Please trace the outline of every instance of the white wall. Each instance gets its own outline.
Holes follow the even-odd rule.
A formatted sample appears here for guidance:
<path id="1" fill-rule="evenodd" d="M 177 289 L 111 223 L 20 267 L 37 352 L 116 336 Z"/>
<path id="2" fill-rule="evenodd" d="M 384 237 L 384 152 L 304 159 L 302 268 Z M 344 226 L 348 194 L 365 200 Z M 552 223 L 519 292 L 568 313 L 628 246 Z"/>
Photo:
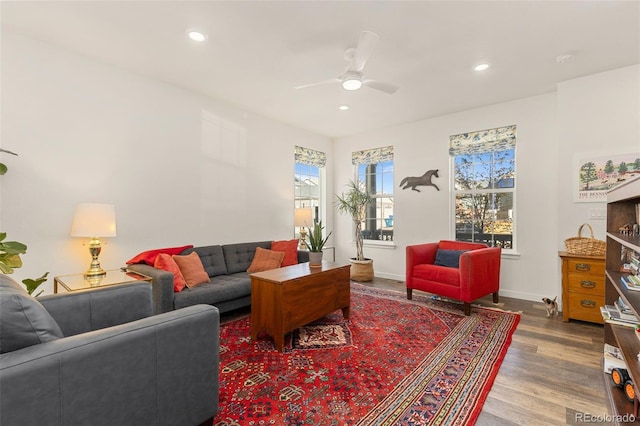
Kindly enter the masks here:
<path id="1" fill-rule="evenodd" d="M 579 226 L 589 222 L 597 239 L 605 240 L 606 220 L 593 220 L 589 218 L 589 209 L 606 209 L 606 202 L 584 203 L 573 203 L 573 159 L 576 154 L 640 153 L 640 64 L 564 82 L 558 84 L 558 169 L 558 178 L 561 183 L 558 187 L 558 215 L 561 232 L 558 236 L 558 248 L 564 250 L 563 239 L 576 236 Z"/>
<path id="2" fill-rule="evenodd" d="M 294 144 L 326 152 L 328 156 L 328 176 L 332 175 L 331 141 L 326 138 L 261 117 L 223 102 L 136 75 L 3 30 L 1 75 L 2 99 L 2 147 L 17 152 L 19 158 L 2 154 L 1 161 L 8 165 L 10 171 L 0 179 L 2 191 L 0 222 L 9 239 L 28 244 L 23 268 L 16 270 L 14 277 L 19 280 L 49 271 L 51 276 L 83 272 L 91 260 L 82 239 L 69 237 L 74 206 L 81 202 L 102 202 L 116 204 L 118 237 L 107 240 L 100 257 L 103 268 L 114 269 L 139 252 L 147 249 L 186 244 L 198 245 L 293 238 L 293 194 Z M 51 278 L 44 288 L 51 292 Z M 329 216 L 328 228 L 333 227 Z"/>
<path id="3" fill-rule="evenodd" d="M 404 280 L 405 249 L 407 245 L 452 238 L 449 158 L 448 151 L 449 135 L 515 124 L 517 128 L 517 215 L 518 257 L 503 257 L 501 295 L 536 300 L 539 294 L 555 294 L 555 270 L 557 223 L 557 201 L 554 188 L 556 180 L 556 116 L 555 94 L 549 94 L 415 122 L 336 140 L 334 146 L 336 192 L 341 191 L 341 185 L 354 175 L 350 161 L 351 151 L 393 144 L 395 172 L 394 228 L 395 250 L 366 246 L 365 255 L 374 259 L 375 275 Z M 396 187 L 405 176 L 418 176 L 430 169 L 439 169 L 439 177 L 431 180 L 440 187 L 440 192 L 430 187 L 421 188 L 421 193 Z M 346 217 L 336 216 L 338 256 L 344 258 L 353 256 L 353 249 L 348 238 L 343 238 L 351 227 Z"/>

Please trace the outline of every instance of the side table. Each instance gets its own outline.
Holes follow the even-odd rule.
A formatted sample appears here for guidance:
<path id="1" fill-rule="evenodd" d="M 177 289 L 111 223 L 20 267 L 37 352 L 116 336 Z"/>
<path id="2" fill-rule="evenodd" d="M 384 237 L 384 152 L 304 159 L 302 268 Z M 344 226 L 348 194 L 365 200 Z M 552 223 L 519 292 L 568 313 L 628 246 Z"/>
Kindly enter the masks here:
<path id="1" fill-rule="evenodd" d="M 605 304 L 605 256 L 572 255 L 565 252 L 558 252 L 562 260 L 563 320 L 567 323 L 570 319 L 574 319 L 603 324 L 604 322 L 599 308 Z"/>
<path id="2" fill-rule="evenodd" d="M 145 281 L 152 282 L 152 278 L 148 276 L 139 273 L 120 269 L 115 270 L 108 270 L 105 275 L 93 278 L 86 278 L 83 273 L 68 275 L 54 277 L 54 293 L 58 293 L 59 285 L 65 290 L 69 292 L 99 287 L 123 284 L 135 281 Z"/>

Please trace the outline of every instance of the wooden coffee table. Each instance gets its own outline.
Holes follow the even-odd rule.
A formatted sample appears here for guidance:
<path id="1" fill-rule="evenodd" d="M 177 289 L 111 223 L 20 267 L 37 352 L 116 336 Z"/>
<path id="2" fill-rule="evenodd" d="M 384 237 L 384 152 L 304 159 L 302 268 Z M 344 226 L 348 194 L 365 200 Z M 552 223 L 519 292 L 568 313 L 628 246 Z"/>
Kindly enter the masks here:
<path id="1" fill-rule="evenodd" d="M 277 351 L 283 351 L 285 334 L 323 317 L 340 308 L 344 317 L 349 319 L 350 295 L 350 265 L 344 265 L 323 261 L 322 266 L 311 268 L 309 262 L 251 274 L 251 337 L 254 341 L 260 333 L 264 332 L 273 337 Z"/>

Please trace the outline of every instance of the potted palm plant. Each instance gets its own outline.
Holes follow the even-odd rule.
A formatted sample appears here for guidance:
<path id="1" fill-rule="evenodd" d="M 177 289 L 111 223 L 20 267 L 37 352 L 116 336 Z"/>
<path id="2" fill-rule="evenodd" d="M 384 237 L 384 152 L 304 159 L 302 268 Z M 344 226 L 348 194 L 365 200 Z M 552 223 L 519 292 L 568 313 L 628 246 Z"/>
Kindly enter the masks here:
<path id="1" fill-rule="evenodd" d="M 348 214 L 352 219 L 354 226 L 354 235 L 356 246 L 356 257 L 351 259 L 351 279 L 355 281 L 371 281 L 374 275 L 373 268 L 373 260 L 365 258 L 363 252 L 363 247 L 362 224 L 366 217 L 366 209 L 373 199 L 370 194 L 366 191 L 362 182 L 352 180 L 347 185 L 347 191 L 338 196 L 336 193 L 336 206 L 339 212 L 343 214 Z"/>
<path id="2" fill-rule="evenodd" d="M 309 261 L 311 267 L 317 267 L 322 265 L 323 249 L 331 233 L 330 231 L 325 238 L 323 236 L 323 232 L 324 226 L 322 226 L 322 222 L 314 218 L 314 223 L 312 228 L 307 228 L 307 236 L 304 238 L 309 248 Z"/>

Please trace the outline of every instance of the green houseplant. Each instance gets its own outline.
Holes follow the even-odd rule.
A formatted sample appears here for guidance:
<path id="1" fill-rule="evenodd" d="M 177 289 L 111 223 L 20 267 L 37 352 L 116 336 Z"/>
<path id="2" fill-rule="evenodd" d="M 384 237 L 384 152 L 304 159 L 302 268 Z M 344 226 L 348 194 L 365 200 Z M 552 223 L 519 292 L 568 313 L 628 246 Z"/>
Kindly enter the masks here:
<path id="1" fill-rule="evenodd" d="M 304 238 L 309 248 L 310 254 L 310 265 L 314 266 L 322 264 L 322 259 L 323 249 L 332 232 L 330 232 L 323 238 L 323 231 L 326 227 L 322 226 L 322 221 L 314 219 L 313 228 L 307 228 L 307 236 Z"/>
<path id="2" fill-rule="evenodd" d="M 356 245 L 356 257 L 351 259 L 351 279 L 358 281 L 371 281 L 373 278 L 373 260 L 364 257 L 363 248 L 362 223 L 366 220 L 366 209 L 373 199 L 364 186 L 363 182 L 351 180 L 347 185 L 347 191 L 339 195 L 335 194 L 336 202 L 336 206 L 339 213 L 349 215 L 353 221 L 354 227 L 354 237 Z"/>
<path id="3" fill-rule="evenodd" d="M 22 267 L 22 260 L 20 256 L 26 253 L 27 247 L 25 244 L 15 241 L 5 241 L 7 234 L 1 231 L 0 236 L 0 272 L 7 274 L 13 273 L 15 268 L 19 268 Z M 36 291 L 39 286 L 47 280 L 48 272 L 36 279 L 24 279 L 22 282 L 25 286 L 29 294 L 31 295 Z M 8 170 L 6 165 L 0 162 L 0 175 L 4 175 Z M 17 155 L 16 153 L 0 148 L 0 152 L 4 152 L 13 155 Z M 43 292 L 42 290 L 34 296 L 38 296 Z"/>

